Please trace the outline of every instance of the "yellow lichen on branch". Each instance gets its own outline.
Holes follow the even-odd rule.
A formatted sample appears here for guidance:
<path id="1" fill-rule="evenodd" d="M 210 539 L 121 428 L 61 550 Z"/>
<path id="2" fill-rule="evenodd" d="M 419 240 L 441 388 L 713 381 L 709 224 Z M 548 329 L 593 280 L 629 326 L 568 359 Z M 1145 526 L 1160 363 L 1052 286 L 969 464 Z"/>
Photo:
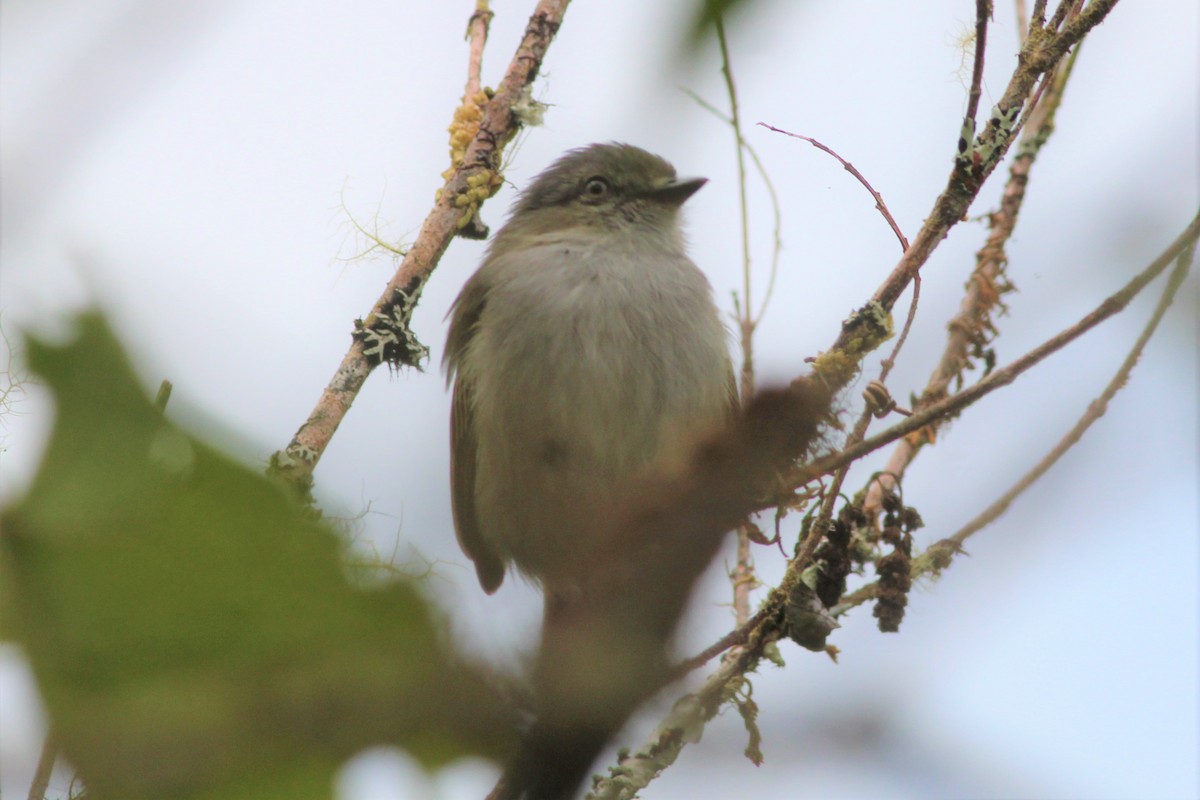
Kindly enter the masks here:
<path id="1" fill-rule="evenodd" d="M 483 119 L 485 107 L 492 97 L 492 91 L 487 88 L 464 96 L 461 103 L 455 111 L 449 128 L 448 126 L 451 164 L 442 174 L 443 179 L 449 180 L 462 163 L 468 148 L 475 138 Z"/>

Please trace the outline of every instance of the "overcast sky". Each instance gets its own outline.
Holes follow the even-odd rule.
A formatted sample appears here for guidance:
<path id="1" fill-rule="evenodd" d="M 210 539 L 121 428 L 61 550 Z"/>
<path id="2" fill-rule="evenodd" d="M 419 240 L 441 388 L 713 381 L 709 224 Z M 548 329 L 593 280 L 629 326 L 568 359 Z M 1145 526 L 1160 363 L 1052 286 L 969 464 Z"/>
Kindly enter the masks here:
<path id="1" fill-rule="evenodd" d="M 132 0 L 5 0 L 0 7 L 0 134 L 2 141 L 0 323 L 5 331 L 59 331 L 70 311 L 97 302 L 109 313 L 151 390 L 164 377 L 176 384 L 170 412 L 257 465 L 286 444 L 312 407 L 348 345 L 351 320 L 368 312 L 394 266 L 387 258 L 363 257 L 352 219 L 399 243 L 412 238 L 447 166 L 445 130 L 465 79 L 464 25 L 474 2 L 161 3 Z M 1124 391 L 1086 439 L 994 526 L 977 535 L 941 581 L 915 589 L 901 634 L 882 636 L 862 608 L 834 636 L 841 664 L 784 644 L 787 669 L 766 668 L 755 680 L 767 764 L 757 769 L 741 756 L 745 732 L 729 712 L 643 797 L 1195 797 L 1197 786 L 1197 280 L 1193 274 Z M 1198 5 L 1190 0 L 1123 1 L 1083 47 L 1053 139 L 1040 158 L 1009 254 L 1013 293 L 996 350 L 1002 365 L 1076 320 L 1158 254 L 1197 211 Z M 945 182 L 963 114 L 969 69 L 960 44 L 972 24 L 973 2 L 758 2 L 749 17 L 730 21 L 730 44 L 745 123 L 765 122 L 822 139 L 866 173 L 911 238 Z M 550 112 L 511 152 L 507 186 L 483 211 L 494 229 L 518 188 L 566 148 L 609 139 L 636 143 L 711 181 L 688 205 L 692 251 L 726 308 L 741 276 L 733 134 L 686 96 L 685 88 L 724 108 L 723 86 L 710 46 L 688 67 L 674 61 L 691 3 L 578 0 L 571 7 L 535 90 Z M 436 565 L 431 589 L 450 612 L 462 646 L 509 665 L 533 642 L 540 606 L 536 591 L 514 580 L 485 598 L 451 531 L 447 475 L 448 400 L 439 369 L 447 307 L 482 255 L 482 243 L 455 241 L 425 291 L 413 328 L 434 353 L 427 371 L 372 375 L 316 472 L 318 496 L 328 512 L 350 516 L 367 509 L 358 544 Z M 760 383 L 780 382 L 800 373 L 894 265 L 900 249 L 866 193 L 834 161 L 795 139 L 747 128 L 781 195 L 784 245 L 776 293 L 758 335 Z M 927 522 L 921 543 L 947 536 L 1008 487 L 1070 427 L 1114 372 L 1157 299 L 1157 285 L 1123 314 L 959 419 L 918 461 L 904 488 Z M 924 385 L 986 228 L 973 220 L 956 227 L 926 268 L 919 320 L 889 384 L 899 399 Z M 404 797 L 480 798 L 495 775 L 485 763 L 462 763 L 424 779 L 399 754 L 369 752 L 344 770 L 339 791 L 345 800 Z M 19 648 L 0 644 L 0 795 L 24 796 L 45 723 Z M 36 386 L 4 426 L 0 497 L 10 503 L 30 481 L 53 417 Z M 699 592 L 680 648 L 693 652 L 729 629 L 728 586 L 717 563 Z M 1018 49 L 1011 5 L 996 3 L 982 109 L 999 99 Z M 496 85 L 534 3 L 497 0 L 484 81 Z M 770 210 L 757 183 L 752 198 L 756 293 L 761 298 L 771 249 Z M 783 573 L 779 552 L 763 548 L 757 562 L 768 585 Z M 634 745 L 656 719 L 653 708 L 622 737 Z M 995 181 L 970 213 L 985 214 L 1000 194 Z M 847 483 L 855 491 L 880 459 Z"/>

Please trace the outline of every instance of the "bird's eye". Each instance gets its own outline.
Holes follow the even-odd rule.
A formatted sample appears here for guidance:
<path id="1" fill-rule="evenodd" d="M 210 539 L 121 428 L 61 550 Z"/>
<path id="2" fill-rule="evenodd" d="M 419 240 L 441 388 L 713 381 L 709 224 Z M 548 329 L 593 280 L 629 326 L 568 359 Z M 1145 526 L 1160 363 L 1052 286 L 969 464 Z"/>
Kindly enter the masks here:
<path id="1" fill-rule="evenodd" d="M 597 199 L 606 195 L 609 190 L 609 182 L 604 178 L 600 176 L 594 176 L 586 180 L 584 187 L 584 196 L 590 199 Z"/>

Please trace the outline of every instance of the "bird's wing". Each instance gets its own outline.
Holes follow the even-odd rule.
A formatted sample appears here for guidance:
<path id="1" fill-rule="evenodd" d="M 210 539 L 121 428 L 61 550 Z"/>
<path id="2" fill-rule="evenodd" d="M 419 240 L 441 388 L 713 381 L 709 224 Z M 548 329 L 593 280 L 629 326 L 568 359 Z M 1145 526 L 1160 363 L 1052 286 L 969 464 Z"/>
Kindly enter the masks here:
<path id="1" fill-rule="evenodd" d="M 445 358 L 449 378 L 454 378 L 451 415 L 451 486 L 453 518 L 460 547 L 474 563 L 480 583 L 486 592 L 491 594 L 502 584 L 505 570 L 504 563 L 482 535 L 480 521 L 477 514 L 475 489 L 477 464 L 477 445 L 474 421 L 473 381 L 458 368 L 483 309 L 485 293 L 477 281 L 471 280 L 455 302 Z"/>

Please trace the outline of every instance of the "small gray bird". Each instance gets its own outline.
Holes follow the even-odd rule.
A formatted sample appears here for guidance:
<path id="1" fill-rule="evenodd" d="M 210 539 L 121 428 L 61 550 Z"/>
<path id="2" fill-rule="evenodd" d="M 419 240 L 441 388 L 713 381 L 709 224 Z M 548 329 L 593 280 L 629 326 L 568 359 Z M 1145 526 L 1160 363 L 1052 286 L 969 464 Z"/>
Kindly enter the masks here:
<path id="1" fill-rule="evenodd" d="M 602 588 L 588 586 L 589 567 L 605 556 L 606 543 L 648 484 L 684 469 L 698 440 L 722 424 L 737 404 L 725 330 L 706 278 L 686 254 L 679 207 L 707 181 L 703 178 L 680 179 L 666 160 L 627 144 L 598 144 L 568 152 L 535 179 L 491 243 L 484 261 L 454 302 L 444 365 L 453 386 L 451 445 L 453 512 L 458 539 L 488 594 L 500 587 L 508 563 L 543 585 L 548 601 L 575 599 Z"/>

